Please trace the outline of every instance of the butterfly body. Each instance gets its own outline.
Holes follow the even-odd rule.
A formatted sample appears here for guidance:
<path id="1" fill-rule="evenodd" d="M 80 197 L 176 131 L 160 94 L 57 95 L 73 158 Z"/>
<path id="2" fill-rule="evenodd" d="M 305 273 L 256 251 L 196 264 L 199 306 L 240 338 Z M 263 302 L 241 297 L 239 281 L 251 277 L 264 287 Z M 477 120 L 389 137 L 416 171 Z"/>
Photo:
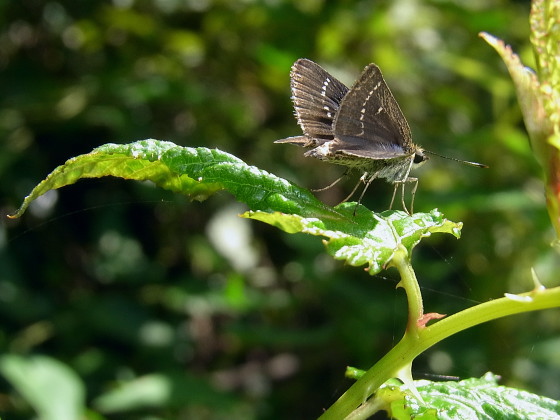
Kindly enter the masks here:
<path id="1" fill-rule="evenodd" d="M 392 183 L 406 180 L 409 170 L 414 164 L 415 153 L 405 154 L 405 150 L 399 149 L 395 150 L 389 147 L 380 151 L 385 155 L 390 155 L 395 154 L 395 157 L 377 157 L 375 158 L 356 153 L 350 148 L 341 149 L 335 140 L 314 148 L 303 154 L 307 157 L 312 157 L 332 163 L 341 165 L 367 173 L 376 178 L 383 178 Z"/>

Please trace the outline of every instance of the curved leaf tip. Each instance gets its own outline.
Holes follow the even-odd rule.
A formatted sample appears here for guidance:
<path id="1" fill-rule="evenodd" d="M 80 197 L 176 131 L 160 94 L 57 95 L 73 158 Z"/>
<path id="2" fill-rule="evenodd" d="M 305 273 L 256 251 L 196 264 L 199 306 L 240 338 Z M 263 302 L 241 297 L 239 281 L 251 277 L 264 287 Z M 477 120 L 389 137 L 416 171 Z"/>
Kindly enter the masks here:
<path id="1" fill-rule="evenodd" d="M 17 218 L 23 214 L 31 202 L 48 191 L 72 184 L 81 179 L 111 176 L 140 181 L 150 180 L 161 188 L 187 195 L 194 200 L 204 200 L 219 190 L 226 190 L 254 210 L 271 211 L 333 218 L 338 220 L 342 217 L 340 213 L 321 202 L 309 191 L 258 168 L 248 165 L 237 157 L 217 149 L 181 147 L 170 142 L 148 139 L 128 144 L 105 144 L 88 153 L 70 159 L 53 171 L 31 191 L 17 211 L 8 217 Z"/>

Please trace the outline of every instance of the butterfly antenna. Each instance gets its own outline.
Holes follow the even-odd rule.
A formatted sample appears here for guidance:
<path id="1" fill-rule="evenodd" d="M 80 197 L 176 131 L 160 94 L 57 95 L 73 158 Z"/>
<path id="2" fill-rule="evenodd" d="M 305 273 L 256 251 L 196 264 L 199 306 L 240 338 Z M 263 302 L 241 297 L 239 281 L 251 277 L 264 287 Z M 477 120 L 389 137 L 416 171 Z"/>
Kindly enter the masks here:
<path id="1" fill-rule="evenodd" d="M 441 155 L 437 153 L 425 150 L 423 150 L 424 153 L 446 159 L 458 162 L 464 164 L 476 167 L 483 168 L 489 168 L 489 166 L 487 165 L 475 162 L 467 161 L 451 157 Z"/>

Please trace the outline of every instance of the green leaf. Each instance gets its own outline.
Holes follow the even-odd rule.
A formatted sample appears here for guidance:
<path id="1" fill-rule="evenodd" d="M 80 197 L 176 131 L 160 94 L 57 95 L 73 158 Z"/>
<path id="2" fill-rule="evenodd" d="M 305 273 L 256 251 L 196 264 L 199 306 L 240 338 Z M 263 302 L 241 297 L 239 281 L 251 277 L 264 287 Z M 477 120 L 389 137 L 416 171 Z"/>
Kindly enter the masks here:
<path id="1" fill-rule="evenodd" d="M 338 218 L 343 217 L 333 209 L 316 199 L 312 193 L 270 173 L 248 165 L 234 156 L 216 149 L 180 147 L 170 142 L 148 139 L 125 145 L 109 144 L 98 147 L 90 153 L 75 157 L 58 167 L 39 184 L 32 191 L 25 199 L 21 207 L 12 217 L 20 217 L 33 200 L 51 190 L 72 184 L 83 178 L 95 178 L 109 176 L 142 181 L 150 181 L 165 189 L 187 195 L 193 199 L 201 201 L 220 190 L 227 190 L 240 201 L 246 203 L 252 210 L 277 211 L 317 217 Z"/>
<path id="2" fill-rule="evenodd" d="M 497 385 L 498 376 L 488 373 L 479 379 L 475 378 L 457 382 L 442 382 L 414 381 L 417 389 L 424 400 L 424 404 L 408 393 L 402 392 L 401 397 L 397 396 L 397 388 L 389 386 L 381 388 L 376 397 L 386 401 L 392 416 L 397 420 L 415 418 L 444 420 L 449 419 L 479 419 L 490 420 L 503 419 L 514 420 L 559 418 L 560 412 L 560 402 L 516 389 Z"/>
<path id="3" fill-rule="evenodd" d="M 506 45 L 503 41 L 485 32 L 478 34 L 498 52 L 504 61 L 511 76 L 517 93 L 519 103 L 523 113 L 525 124 L 530 135 L 531 142 L 534 150 L 536 158 L 540 160 L 542 166 L 546 166 L 549 152 L 544 140 L 549 130 L 547 119 L 546 121 L 542 95 L 539 93 L 540 87 L 537 74 L 532 71 L 523 65 L 518 55 L 514 53 L 510 46 Z"/>
<path id="4" fill-rule="evenodd" d="M 256 212 L 251 211 L 244 214 L 243 217 L 262 221 L 290 233 L 300 232 L 328 238 L 325 243 L 328 252 L 336 259 L 343 260 L 348 264 L 354 266 L 368 265 L 369 274 L 376 274 L 389 265 L 397 249 L 402 245 L 407 249 L 409 255 L 414 247 L 423 238 L 437 232 L 450 233 L 459 238 L 462 224 L 449 221 L 437 210 L 433 210 L 429 213 L 416 213 L 411 216 L 401 211 L 388 211 L 378 214 L 371 212 L 360 205 L 354 220 L 352 214 L 355 208 L 355 203 L 345 203 L 337 206 L 336 210 L 347 217 L 339 220 L 308 218 L 291 214 Z"/>
<path id="5" fill-rule="evenodd" d="M 188 374 L 171 373 L 173 374 L 156 374 L 146 375 L 121 384 L 115 388 L 95 399 L 93 405 L 103 413 L 113 413 L 162 407 L 183 407 L 194 404 L 211 406 L 217 409 L 227 410 L 232 409 L 235 400 L 228 394 L 215 389 L 205 381 Z"/>
<path id="6" fill-rule="evenodd" d="M 54 359 L 44 356 L 25 357 L 14 355 L 5 355 L 0 358 L 0 372 L 35 410 L 39 418 L 43 420 L 75 420 L 81 418 L 85 410 L 85 397 L 84 386 L 79 377 L 69 367 Z"/>
<path id="7" fill-rule="evenodd" d="M 424 237 L 436 232 L 450 233 L 459 237 L 462 224 L 447 221 L 437 209 L 429 213 L 417 213 L 411 216 L 401 211 L 392 211 L 376 214 L 354 203 L 344 203 L 333 209 L 316 199 L 312 193 L 270 173 L 248 165 L 230 154 L 214 149 L 181 147 L 172 143 L 150 139 L 126 145 L 109 144 L 96 148 L 90 153 L 73 158 L 57 168 L 36 186 L 13 217 L 19 217 L 34 199 L 50 190 L 74 183 L 83 178 L 110 176 L 143 181 L 150 181 L 163 188 L 188 195 L 193 199 L 202 200 L 220 190 L 227 190 L 240 201 L 246 203 L 252 211 L 244 216 L 263 221 L 290 233 L 301 232 L 328 238 L 326 244 L 328 252 L 336 258 L 355 266 L 368 265 L 371 274 L 377 273 L 389 265 L 396 250 L 402 245 L 409 252 Z"/>
<path id="8" fill-rule="evenodd" d="M 560 54 L 560 32 L 554 29 L 560 18 L 560 2 L 556 0 L 533 0 L 531 7 L 531 41 L 535 55 L 537 71 L 533 71 L 524 66 L 518 55 L 513 52 L 511 47 L 507 45 L 502 41 L 486 33 L 481 33 L 482 37 L 499 53 L 507 67 L 515 86 L 519 102 L 533 151 L 535 156 L 543 168 L 546 184 L 546 200 L 548 212 L 557 235 L 560 240 L 560 181 L 558 175 L 558 167 L 560 167 L 560 109 L 558 105 L 560 101 L 560 62 L 558 58 Z"/>

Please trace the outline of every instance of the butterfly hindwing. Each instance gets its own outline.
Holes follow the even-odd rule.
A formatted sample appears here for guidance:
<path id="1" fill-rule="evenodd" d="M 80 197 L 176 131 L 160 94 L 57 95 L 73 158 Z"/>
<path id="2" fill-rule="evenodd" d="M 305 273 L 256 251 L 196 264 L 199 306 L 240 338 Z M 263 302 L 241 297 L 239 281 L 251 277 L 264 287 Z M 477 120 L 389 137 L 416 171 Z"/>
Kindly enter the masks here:
<path id="1" fill-rule="evenodd" d="M 374 64 L 370 64 L 364 70 L 360 77 L 354 84 L 342 101 L 334 122 L 333 129 L 336 140 L 330 150 L 359 157 L 367 157 L 371 159 L 385 159 L 408 155 L 413 152 L 414 146 L 412 142 L 410 129 L 402 112 L 386 83 L 379 68 Z"/>

